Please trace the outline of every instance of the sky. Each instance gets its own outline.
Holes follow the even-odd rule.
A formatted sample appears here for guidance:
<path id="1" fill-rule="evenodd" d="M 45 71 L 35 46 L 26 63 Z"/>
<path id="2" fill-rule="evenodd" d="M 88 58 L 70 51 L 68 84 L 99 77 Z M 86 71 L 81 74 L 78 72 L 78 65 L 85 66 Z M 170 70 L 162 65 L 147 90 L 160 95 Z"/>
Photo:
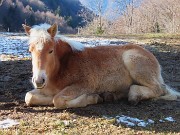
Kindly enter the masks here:
<path id="1" fill-rule="evenodd" d="M 83 5 L 84 5 L 95 12 L 97 11 L 94 11 L 94 9 L 97 5 L 96 6 L 97 1 L 102 1 L 100 0 L 80 0 Z M 110 8 L 112 3 L 113 3 L 113 0 L 102 0 L 103 4 L 103 11 L 109 10 L 107 9 Z"/>
<path id="2" fill-rule="evenodd" d="M 94 9 L 97 9 L 97 1 L 102 1 L 103 3 L 103 16 L 104 16 L 109 19 L 114 19 L 118 17 L 119 16 L 120 16 L 119 12 L 117 12 L 117 8 L 120 6 L 116 5 L 118 4 L 114 2 L 116 0 L 80 0 L 81 3 L 90 9 L 94 12 L 96 13 L 98 12 Z M 125 7 L 124 5 L 123 7 L 124 3 L 128 3 L 132 1 L 132 0 L 122 0 L 123 3 L 120 3 L 123 5 L 121 6 L 120 7 L 123 11 Z M 136 1 L 136 5 L 138 5 L 144 0 L 133 0 L 135 1 Z"/>
<path id="3" fill-rule="evenodd" d="M 103 12 L 102 10 L 102 16 L 106 16 L 108 18 L 112 18 L 112 12 L 113 12 L 112 9 L 114 9 L 115 5 L 116 4 L 112 1 L 114 0 L 102 0 L 103 4 L 102 3 L 102 8 Z M 95 13 L 98 14 L 97 5 L 97 1 L 101 1 L 99 0 L 80 0 L 82 4 L 89 8 L 90 9 Z M 114 13 L 113 13 L 114 16 L 116 14 Z"/>

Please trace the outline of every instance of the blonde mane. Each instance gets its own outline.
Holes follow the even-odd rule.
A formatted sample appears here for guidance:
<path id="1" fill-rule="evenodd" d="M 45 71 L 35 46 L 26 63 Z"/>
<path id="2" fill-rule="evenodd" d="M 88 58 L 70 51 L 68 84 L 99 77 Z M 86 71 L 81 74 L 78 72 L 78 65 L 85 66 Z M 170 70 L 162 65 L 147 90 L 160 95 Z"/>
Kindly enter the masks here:
<path id="1" fill-rule="evenodd" d="M 85 47 L 82 43 L 68 39 L 67 37 L 61 35 L 60 37 L 59 35 L 57 39 L 59 40 L 59 39 L 64 42 L 68 43 L 71 47 L 73 51 L 83 51 Z"/>
<path id="2" fill-rule="evenodd" d="M 29 44 L 32 43 L 36 43 L 37 45 L 37 47 L 40 51 L 43 47 L 43 44 L 42 43 L 48 40 L 51 40 L 51 38 L 50 34 L 46 31 L 52 26 L 48 24 L 39 24 L 41 25 L 37 25 L 33 26 L 31 30 L 30 31 L 30 35 Z M 68 43 L 71 47 L 73 51 L 83 51 L 84 49 L 84 45 L 81 43 L 76 41 L 70 40 L 66 37 L 65 36 L 61 36 L 57 35 L 58 31 L 54 37 L 56 41 L 61 40 L 64 42 Z"/>

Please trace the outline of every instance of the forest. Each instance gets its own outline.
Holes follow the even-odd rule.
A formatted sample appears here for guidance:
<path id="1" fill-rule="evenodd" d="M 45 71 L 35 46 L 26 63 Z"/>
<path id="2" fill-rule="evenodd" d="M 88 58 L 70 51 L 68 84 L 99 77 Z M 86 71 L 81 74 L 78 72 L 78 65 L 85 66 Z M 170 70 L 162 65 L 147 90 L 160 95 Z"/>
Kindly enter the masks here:
<path id="1" fill-rule="evenodd" d="M 91 8 L 96 9 L 98 16 L 94 17 L 93 21 L 89 22 L 87 26 L 83 29 L 80 31 L 84 34 L 88 33 L 89 34 L 98 34 L 96 33 L 102 34 L 102 33 L 107 35 L 112 34 L 126 34 L 147 33 L 180 33 L 180 1 L 178 0 L 125 0 L 113 0 L 116 6 L 112 7 L 110 11 L 108 10 L 107 12 L 103 12 L 103 0 L 93 0 L 95 5 Z M 117 14 L 119 15 L 115 18 L 111 18 L 111 20 L 107 19 L 109 16 L 113 16 L 113 14 Z"/>
<path id="2" fill-rule="evenodd" d="M 60 32 L 65 33 L 71 33 L 92 34 L 102 34 L 109 35 L 124 34 L 147 33 L 180 33 L 180 5 L 179 0 L 124 0 L 115 0 L 109 1 L 114 4 L 111 9 L 104 11 L 103 5 L 105 0 L 92 0 L 91 4 L 87 6 L 83 5 L 80 0 L 55 0 L 51 1 L 47 0 L 1 0 L 0 13 L 0 31 L 14 31 L 18 32 L 23 30 L 21 24 L 23 23 L 27 24 L 31 26 L 35 24 L 44 23 L 50 23 L 48 24 L 58 23 Z M 113 18 L 114 13 L 117 15 Z"/>
<path id="3" fill-rule="evenodd" d="M 81 10 L 85 10 L 85 7 L 78 1 L 80 0 L 72 0 L 74 1 L 68 0 L 60 0 L 62 1 L 56 0 L 51 1 L 47 0 L 3 0 L 1 1 L 0 12 L 0 30 L 2 31 L 17 32 L 22 31 L 22 23 L 24 23 L 31 26 L 36 24 L 43 23 L 47 23 L 51 24 L 56 23 L 59 25 L 59 30 L 63 33 L 75 33 L 76 31 L 75 27 L 79 26 L 83 26 L 84 24 L 82 21 L 82 17 L 78 15 Z"/>

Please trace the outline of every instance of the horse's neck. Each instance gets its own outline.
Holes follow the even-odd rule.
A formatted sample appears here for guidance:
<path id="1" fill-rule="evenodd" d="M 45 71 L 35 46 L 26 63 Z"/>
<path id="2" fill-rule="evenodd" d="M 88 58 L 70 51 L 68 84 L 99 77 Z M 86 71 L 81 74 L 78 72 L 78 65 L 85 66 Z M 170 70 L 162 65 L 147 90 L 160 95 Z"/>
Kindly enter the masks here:
<path id="1" fill-rule="evenodd" d="M 69 58 L 72 53 L 72 49 L 71 48 L 67 43 L 60 40 L 56 42 L 55 49 L 56 50 L 54 60 L 55 58 L 55 66 L 53 70 L 53 75 L 58 75 L 62 72 L 63 72 L 64 69 L 67 64 Z"/>
<path id="2" fill-rule="evenodd" d="M 58 40 L 56 43 L 56 54 L 59 59 L 61 59 L 68 56 L 66 55 L 70 55 L 72 52 L 72 50 L 69 44 L 61 40 Z"/>

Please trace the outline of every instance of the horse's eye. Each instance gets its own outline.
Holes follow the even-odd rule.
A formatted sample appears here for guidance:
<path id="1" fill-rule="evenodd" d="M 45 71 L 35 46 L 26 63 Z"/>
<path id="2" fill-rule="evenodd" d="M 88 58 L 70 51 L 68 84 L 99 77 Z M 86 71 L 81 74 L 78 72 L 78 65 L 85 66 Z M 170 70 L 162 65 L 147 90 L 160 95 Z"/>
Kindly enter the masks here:
<path id="1" fill-rule="evenodd" d="M 50 53 L 48 54 L 50 54 L 54 51 L 52 50 L 48 52 Z"/>

